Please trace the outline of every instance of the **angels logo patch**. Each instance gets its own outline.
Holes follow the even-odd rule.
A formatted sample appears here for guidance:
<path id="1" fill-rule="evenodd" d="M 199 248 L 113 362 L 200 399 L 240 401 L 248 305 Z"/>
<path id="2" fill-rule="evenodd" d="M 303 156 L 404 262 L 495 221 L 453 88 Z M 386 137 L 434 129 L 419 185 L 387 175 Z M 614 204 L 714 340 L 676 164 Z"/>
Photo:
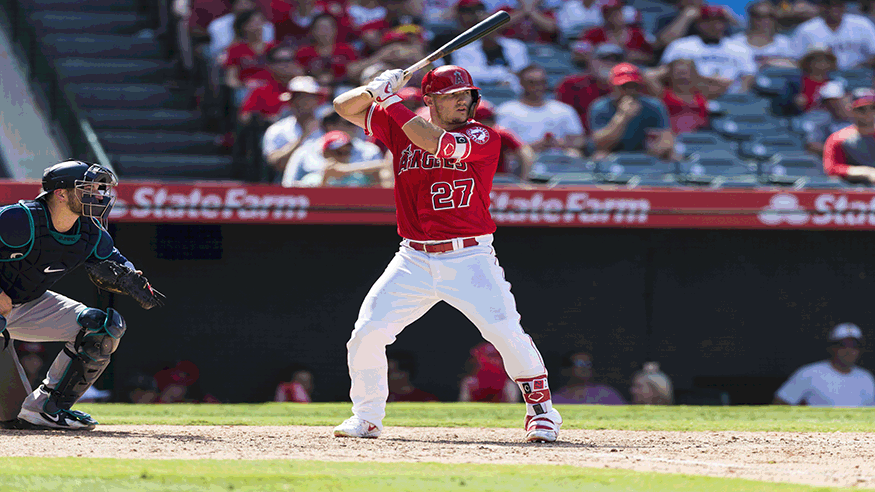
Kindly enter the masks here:
<path id="1" fill-rule="evenodd" d="M 481 145 L 485 144 L 490 138 L 488 130 L 486 128 L 474 126 L 465 130 L 465 134 L 469 136 L 473 141 Z"/>

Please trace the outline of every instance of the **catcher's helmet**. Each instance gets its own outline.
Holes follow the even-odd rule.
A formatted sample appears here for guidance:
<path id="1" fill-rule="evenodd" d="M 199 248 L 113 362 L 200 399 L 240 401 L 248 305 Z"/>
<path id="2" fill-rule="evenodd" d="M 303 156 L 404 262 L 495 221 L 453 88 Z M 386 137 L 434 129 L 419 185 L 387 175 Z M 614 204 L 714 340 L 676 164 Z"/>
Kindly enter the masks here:
<path id="1" fill-rule="evenodd" d="M 113 172 L 97 164 L 90 164 L 80 161 L 66 161 L 47 168 L 44 172 L 42 183 L 43 191 L 35 198 L 42 199 L 54 190 L 73 188 L 77 191 L 76 195 L 83 206 L 82 215 L 99 219 L 106 219 L 115 200 L 112 190 L 119 182 Z"/>
<path id="2" fill-rule="evenodd" d="M 446 65 L 436 68 L 430 71 L 423 77 L 421 85 L 422 95 L 429 95 L 436 94 L 440 95 L 449 94 L 465 90 L 472 90 L 473 101 L 469 115 L 469 118 L 473 117 L 474 112 L 478 105 L 480 97 L 480 88 L 475 86 L 469 72 L 465 69 L 461 67 L 453 65 Z"/>

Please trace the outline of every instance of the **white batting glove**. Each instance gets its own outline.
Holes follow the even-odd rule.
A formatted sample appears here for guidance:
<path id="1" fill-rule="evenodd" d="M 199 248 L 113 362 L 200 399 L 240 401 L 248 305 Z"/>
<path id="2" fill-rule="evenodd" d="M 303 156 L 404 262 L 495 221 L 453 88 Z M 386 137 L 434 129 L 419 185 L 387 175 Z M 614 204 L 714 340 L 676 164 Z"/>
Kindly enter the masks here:
<path id="1" fill-rule="evenodd" d="M 371 94 L 374 99 L 381 107 L 385 108 L 393 104 L 401 101 L 401 97 L 394 94 L 403 87 L 404 83 L 403 69 L 395 69 L 385 71 L 378 76 L 366 86 L 366 90 Z"/>

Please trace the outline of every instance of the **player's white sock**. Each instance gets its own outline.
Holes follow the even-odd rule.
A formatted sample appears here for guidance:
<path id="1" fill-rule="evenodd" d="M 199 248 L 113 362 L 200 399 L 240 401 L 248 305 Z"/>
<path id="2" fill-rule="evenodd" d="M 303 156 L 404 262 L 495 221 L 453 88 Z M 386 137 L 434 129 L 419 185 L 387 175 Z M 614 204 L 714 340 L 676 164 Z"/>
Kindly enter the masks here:
<path id="1" fill-rule="evenodd" d="M 522 392 L 526 405 L 527 415 L 532 416 L 541 415 L 549 412 L 552 408 L 552 401 L 546 375 L 542 375 L 534 378 L 522 378 L 516 380 Z"/>

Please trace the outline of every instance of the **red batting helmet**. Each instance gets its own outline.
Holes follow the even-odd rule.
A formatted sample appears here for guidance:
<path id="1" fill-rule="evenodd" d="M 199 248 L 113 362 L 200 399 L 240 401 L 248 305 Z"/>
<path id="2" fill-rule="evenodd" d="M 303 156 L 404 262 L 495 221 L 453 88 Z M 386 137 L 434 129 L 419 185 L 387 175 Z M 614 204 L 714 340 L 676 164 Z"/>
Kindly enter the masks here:
<path id="1" fill-rule="evenodd" d="M 474 85 L 470 73 L 465 69 L 461 67 L 453 65 L 446 65 L 436 68 L 428 72 L 422 79 L 421 88 L 423 95 L 429 95 L 436 94 L 441 95 L 450 94 L 465 90 L 472 90 L 473 100 L 469 117 L 472 118 L 480 98 L 479 88 Z"/>

